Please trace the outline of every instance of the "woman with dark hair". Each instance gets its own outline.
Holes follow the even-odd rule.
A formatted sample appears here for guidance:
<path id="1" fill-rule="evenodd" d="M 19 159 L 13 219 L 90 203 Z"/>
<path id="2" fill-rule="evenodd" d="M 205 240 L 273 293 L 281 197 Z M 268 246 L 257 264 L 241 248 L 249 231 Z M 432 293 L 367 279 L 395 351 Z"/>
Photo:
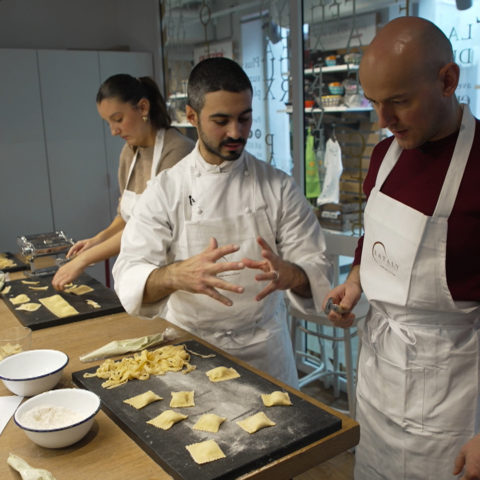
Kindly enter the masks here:
<path id="1" fill-rule="evenodd" d="M 62 291 L 64 286 L 79 276 L 87 266 L 109 258 L 119 253 L 122 232 L 137 200 L 146 187 L 148 181 L 161 171 L 174 165 L 193 149 L 195 143 L 172 127 L 165 102 L 155 82 L 149 77 L 136 78 L 126 74 L 117 74 L 104 81 L 98 91 L 96 99 L 98 114 L 108 123 L 112 135 L 121 136 L 126 142 L 120 154 L 118 175 L 120 190 L 120 197 L 117 215 L 109 226 L 92 237 L 78 241 L 71 248 L 67 255 L 71 260 L 59 268 L 52 281 L 54 288 Z"/>

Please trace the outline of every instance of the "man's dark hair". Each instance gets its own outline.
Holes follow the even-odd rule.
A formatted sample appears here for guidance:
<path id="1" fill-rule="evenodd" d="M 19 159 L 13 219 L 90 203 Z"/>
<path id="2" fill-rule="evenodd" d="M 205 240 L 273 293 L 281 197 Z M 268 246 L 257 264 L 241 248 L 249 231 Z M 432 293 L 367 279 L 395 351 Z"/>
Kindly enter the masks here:
<path id="1" fill-rule="evenodd" d="M 241 92 L 249 89 L 253 94 L 253 89 L 249 78 L 239 64 L 232 60 L 224 57 L 216 57 L 206 59 L 198 63 L 193 69 L 190 74 L 187 87 L 188 103 L 198 114 L 203 107 L 205 100 L 205 94 L 222 90 L 230 92 Z"/>

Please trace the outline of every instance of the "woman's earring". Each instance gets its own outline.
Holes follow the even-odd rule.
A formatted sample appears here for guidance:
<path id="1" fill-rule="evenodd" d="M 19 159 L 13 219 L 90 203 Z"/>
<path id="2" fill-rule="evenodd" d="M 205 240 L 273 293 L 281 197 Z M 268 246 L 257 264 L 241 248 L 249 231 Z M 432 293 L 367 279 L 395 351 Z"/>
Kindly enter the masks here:
<path id="1" fill-rule="evenodd" d="M 145 115 L 143 117 L 142 115 L 142 120 L 146 123 L 148 121 L 148 117 L 149 116 Z"/>

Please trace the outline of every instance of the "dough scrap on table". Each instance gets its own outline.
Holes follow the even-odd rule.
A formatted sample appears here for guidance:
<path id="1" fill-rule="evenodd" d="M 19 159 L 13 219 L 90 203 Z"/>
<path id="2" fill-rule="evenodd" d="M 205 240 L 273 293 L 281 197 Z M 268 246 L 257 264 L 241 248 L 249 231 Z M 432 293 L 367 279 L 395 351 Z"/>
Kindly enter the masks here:
<path id="1" fill-rule="evenodd" d="M 31 312 L 33 312 L 37 310 L 41 307 L 41 304 L 39 303 L 35 303 L 31 302 L 33 303 L 24 303 L 17 307 L 16 306 L 16 310 L 26 311 Z"/>
<path id="2" fill-rule="evenodd" d="M 170 429 L 173 425 L 189 417 L 173 410 L 166 410 L 156 417 L 146 422 L 147 423 L 161 429 L 166 430 Z"/>
<path id="3" fill-rule="evenodd" d="M 83 284 L 81 285 L 75 285 L 64 290 L 67 293 L 72 293 L 76 295 L 83 295 L 90 292 L 94 291 L 94 289 L 87 285 Z"/>
<path id="4" fill-rule="evenodd" d="M 212 413 L 206 413 L 208 414 L 203 414 L 192 428 L 197 430 L 214 433 L 218 432 L 221 425 L 226 419 L 226 417 L 222 417 Z"/>
<path id="5" fill-rule="evenodd" d="M 10 297 L 10 302 L 15 305 L 20 305 L 18 304 L 29 302 L 30 300 L 30 298 L 25 294 L 20 294 L 15 297 L 11 298 Z"/>
<path id="6" fill-rule="evenodd" d="M 171 396 L 170 407 L 175 408 L 187 407 L 191 407 L 195 406 L 194 397 L 194 391 L 181 391 L 177 392 L 171 392 Z"/>
<path id="7" fill-rule="evenodd" d="M 0 270 L 6 269 L 7 268 L 11 268 L 16 266 L 16 264 L 14 261 L 3 256 L 1 257 L 0 258 Z"/>
<path id="8" fill-rule="evenodd" d="M 153 402 L 158 401 L 164 399 L 162 397 L 150 390 L 143 393 L 126 399 L 122 401 L 130 405 L 138 410 L 148 405 Z"/>
<path id="9" fill-rule="evenodd" d="M 270 394 L 260 394 L 264 405 L 268 407 L 275 406 L 291 406 L 292 404 L 288 392 L 279 391 L 275 391 Z"/>
<path id="10" fill-rule="evenodd" d="M 202 464 L 221 459 L 226 457 L 224 453 L 219 446 L 214 440 L 208 440 L 203 442 L 187 445 L 186 448 L 189 452 L 195 462 L 199 464 Z"/>
<path id="11" fill-rule="evenodd" d="M 52 296 L 39 299 L 40 303 L 44 306 L 57 317 L 61 318 L 73 315 L 79 314 L 79 312 L 62 297 L 58 294 Z"/>
<path id="12" fill-rule="evenodd" d="M 240 374 L 233 368 L 229 368 L 222 366 L 210 370 L 206 372 L 206 376 L 207 375 L 211 382 L 219 382 L 228 380 L 240 377 Z"/>
<path id="13" fill-rule="evenodd" d="M 21 280 L 22 285 L 23 284 L 30 285 L 37 285 L 41 282 L 38 281 L 35 281 Z"/>
<path id="14" fill-rule="evenodd" d="M 39 291 L 43 291 L 48 290 L 49 287 L 47 286 L 38 286 L 40 287 L 32 286 L 27 287 L 32 290 Z"/>
<path id="15" fill-rule="evenodd" d="M 3 288 L 3 289 L 0 293 L 3 294 L 7 294 L 9 293 L 11 289 L 11 285 L 8 285 Z"/>
<path id="16" fill-rule="evenodd" d="M 99 304 L 95 301 L 91 299 L 86 299 L 86 303 L 92 307 L 96 309 L 101 308 L 101 305 Z"/>
<path id="17" fill-rule="evenodd" d="M 258 413 L 243 420 L 236 422 L 240 427 L 249 433 L 252 434 L 266 427 L 274 426 L 277 424 L 269 419 L 264 412 L 258 412 Z"/>

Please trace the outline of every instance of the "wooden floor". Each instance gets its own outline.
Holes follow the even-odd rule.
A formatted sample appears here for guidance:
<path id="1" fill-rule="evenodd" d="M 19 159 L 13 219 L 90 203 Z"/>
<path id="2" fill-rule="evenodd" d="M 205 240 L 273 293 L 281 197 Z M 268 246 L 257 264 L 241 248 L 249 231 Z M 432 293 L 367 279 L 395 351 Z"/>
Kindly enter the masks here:
<path id="1" fill-rule="evenodd" d="M 354 452 L 347 451 L 328 461 L 323 463 L 316 467 L 294 478 L 294 480 L 353 480 Z M 325 390 L 320 381 L 316 381 L 301 389 L 305 393 L 334 408 L 338 408 L 343 412 L 347 411 L 348 407 L 347 399 L 345 394 L 341 393 L 340 398 L 335 399 L 331 390 Z"/>
<path id="2" fill-rule="evenodd" d="M 294 478 L 294 480 L 353 480 L 353 476 L 354 454 L 350 452 L 346 452 L 342 454 Z"/>

